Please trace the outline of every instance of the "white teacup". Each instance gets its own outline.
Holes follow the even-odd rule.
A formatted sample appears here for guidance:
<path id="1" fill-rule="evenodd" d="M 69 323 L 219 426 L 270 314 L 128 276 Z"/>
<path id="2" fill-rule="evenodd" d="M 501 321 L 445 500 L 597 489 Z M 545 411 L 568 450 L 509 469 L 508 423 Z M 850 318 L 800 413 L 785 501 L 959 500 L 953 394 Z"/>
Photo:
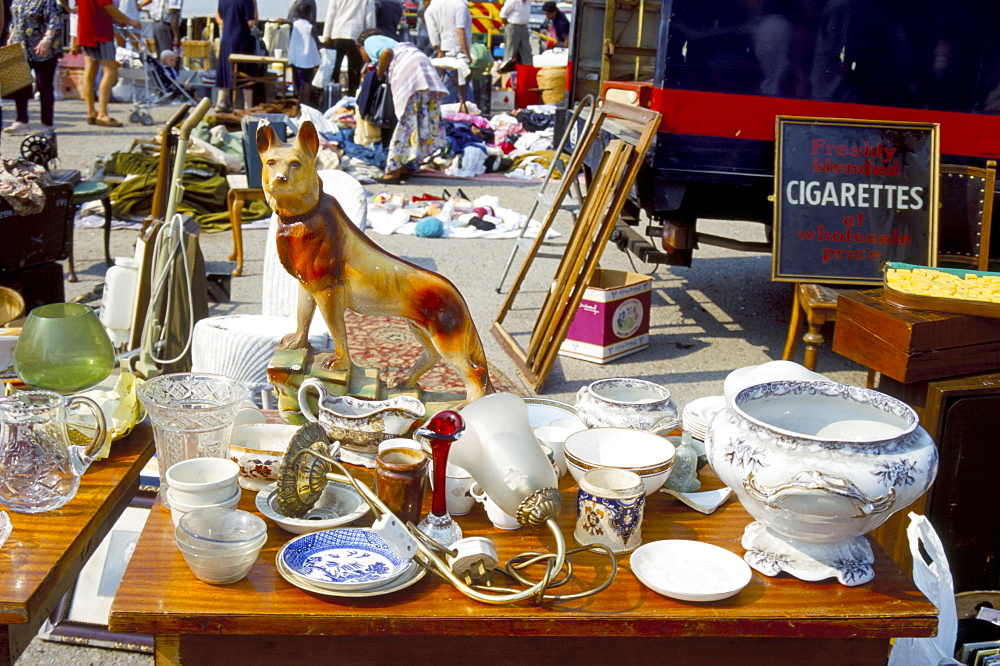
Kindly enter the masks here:
<path id="1" fill-rule="evenodd" d="M 471 493 L 475 481 L 467 471 L 450 462 L 447 464 L 446 479 L 446 500 L 448 513 L 452 516 L 460 516 L 468 514 L 476 502 Z M 434 489 L 434 466 L 432 460 L 429 467 L 430 488 Z"/>
<path id="2" fill-rule="evenodd" d="M 490 498 L 489 498 L 478 484 L 473 484 L 471 491 L 471 496 L 478 502 L 484 505 L 488 517 L 495 528 L 506 530 L 515 530 L 522 527 L 516 518 L 505 512 Z"/>
<path id="3" fill-rule="evenodd" d="M 446 486 L 446 498 L 448 513 L 453 516 L 461 516 L 469 513 L 477 500 L 472 496 L 471 491 L 475 481 L 467 471 L 459 467 L 449 464 L 447 469 Z"/>
<path id="4" fill-rule="evenodd" d="M 552 450 L 557 468 L 560 476 L 566 475 L 568 469 L 564 449 L 566 440 L 574 431 L 568 428 L 553 426 L 545 426 L 534 429 L 534 435 L 541 445 L 549 447 Z"/>

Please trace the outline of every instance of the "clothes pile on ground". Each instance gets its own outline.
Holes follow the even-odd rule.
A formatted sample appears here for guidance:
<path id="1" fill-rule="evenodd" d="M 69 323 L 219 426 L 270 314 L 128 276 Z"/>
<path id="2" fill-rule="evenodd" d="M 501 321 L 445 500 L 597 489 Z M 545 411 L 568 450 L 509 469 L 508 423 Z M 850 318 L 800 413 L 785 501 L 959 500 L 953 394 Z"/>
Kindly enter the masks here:
<path id="1" fill-rule="evenodd" d="M 217 114 L 198 125 L 192 133 L 182 180 L 185 192 L 177 210 L 192 215 L 204 232 L 229 229 L 226 175 L 245 171 L 244 139 L 238 129 L 243 115 L 283 114 L 293 134 L 306 119 L 313 123 L 321 140 L 316 162 L 316 169 L 341 169 L 365 184 L 376 183 L 385 169 L 386 153 L 379 130 L 359 118 L 354 97 L 344 97 L 324 113 L 304 104 L 258 107 L 247 112 Z M 444 120 L 448 144 L 425 165 L 410 165 L 427 173 L 437 172 L 456 178 L 471 178 L 489 172 L 517 179 L 543 179 L 554 156 L 552 149 L 555 106 L 539 105 L 486 118 L 473 103 L 468 103 L 465 111 L 459 111 L 459 104 L 445 105 Z M 114 153 L 104 159 L 96 175 L 112 183 L 113 228 L 136 228 L 149 216 L 156 183 L 158 137 L 126 153 Z M 479 229 L 447 219 L 441 237 L 515 237 L 523 221 L 514 214 L 499 217 L 497 228 Z M 245 226 L 264 225 L 271 212 L 263 201 L 249 201 L 241 215 Z M 90 202 L 78 213 L 77 227 L 100 227 L 105 223 L 100 202 Z M 380 233 L 414 233 L 415 223 L 398 216 L 377 226 Z"/>
<path id="2" fill-rule="evenodd" d="M 498 196 L 485 195 L 470 201 L 463 193 L 454 196 L 445 191 L 441 197 L 425 194 L 409 197 L 398 194 L 379 193 L 374 196 L 368 208 L 368 225 L 374 232 L 385 235 L 400 234 L 432 238 L 513 238 L 522 235 L 529 238 L 536 238 L 542 224 L 536 219 L 527 220 L 525 215 L 500 206 Z M 546 240 L 558 237 L 559 233 L 550 229 L 546 235 Z"/>

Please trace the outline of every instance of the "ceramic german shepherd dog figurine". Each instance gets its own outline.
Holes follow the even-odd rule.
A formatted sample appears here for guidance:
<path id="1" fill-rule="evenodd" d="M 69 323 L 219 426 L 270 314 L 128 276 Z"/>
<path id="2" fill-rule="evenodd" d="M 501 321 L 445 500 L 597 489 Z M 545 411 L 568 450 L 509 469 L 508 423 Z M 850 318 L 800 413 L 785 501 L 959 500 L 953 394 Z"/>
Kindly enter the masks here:
<path id="1" fill-rule="evenodd" d="M 278 215 L 277 252 L 281 264 L 301 285 L 297 314 L 297 330 L 282 340 L 280 349 L 309 348 L 308 329 L 317 306 L 334 342 L 333 354 L 323 363 L 327 370 L 349 370 L 351 366 L 343 311 L 348 308 L 362 314 L 404 317 L 425 352 L 397 385 L 415 389 L 418 379 L 443 357 L 461 375 L 469 401 L 493 392 L 483 346 L 463 297 L 449 279 L 384 251 L 353 224 L 335 198 L 323 192 L 314 164 L 319 142 L 313 123 L 304 121 L 293 144 L 282 143 L 269 125 L 261 124 L 255 137 L 262 160 L 262 184 L 267 202 Z"/>

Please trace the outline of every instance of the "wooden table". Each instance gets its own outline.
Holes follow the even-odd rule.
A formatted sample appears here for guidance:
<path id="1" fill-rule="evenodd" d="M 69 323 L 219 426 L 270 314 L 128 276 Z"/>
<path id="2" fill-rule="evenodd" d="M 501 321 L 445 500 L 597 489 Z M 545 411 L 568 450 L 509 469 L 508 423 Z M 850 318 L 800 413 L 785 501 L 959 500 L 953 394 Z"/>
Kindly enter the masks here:
<path id="1" fill-rule="evenodd" d="M 82 478 L 80 487 L 74 499 L 60 509 L 38 514 L 25 514 L 8 511 L 13 527 L 12 534 L 0 550 L 0 664 L 12 664 L 36 634 L 43 620 L 50 615 L 61 598 L 73 583 L 89 556 L 96 550 L 119 516 L 129 504 L 138 489 L 140 471 L 153 454 L 154 449 L 150 426 L 147 421 L 138 425 L 131 435 L 113 444 L 110 458 L 93 463 Z"/>
<path id="2" fill-rule="evenodd" d="M 310 594 L 286 582 L 274 568 L 275 552 L 293 536 L 272 525 L 262 554 L 246 578 L 228 586 L 212 586 L 195 579 L 175 546 L 169 513 L 158 504 L 153 509 L 111 609 L 111 630 L 155 634 L 157 663 L 293 663 L 316 658 L 344 663 L 424 663 L 436 659 L 461 660 L 476 664 L 517 662 L 606 663 L 615 658 L 629 663 L 737 663 L 884 664 L 891 636 L 931 636 L 936 629 L 936 610 L 876 544 L 875 579 L 869 584 L 851 589 L 834 583 L 807 583 L 788 577 L 768 578 L 755 573 L 749 586 L 732 599 L 711 603 L 689 603 L 670 600 L 642 586 L 628 569 L 628 556 L 620 556 L 618 577 L 609 588 L 594 597 L 544 608 L 528 603 L 497 607 L 472 601 L 430 574 L 410 588 L 386 596 L 363 599 L 343 599 Z M 750 518 L 734 498 L 710 517 L 695 512 L 659 492 L 647 504 L 643 529 L 644 542 L 667 538 L 704 540 L 742 554 L 739 538 Z M 459 520 L 467 536 L 484 535 L 494 538 L 503 561 L 520 551 L 547 550 L 553 543 L 546 530 L 534 528 L 502 533 L 488 523 L 480 505 Z M 559 592 L 607 578 L 607 559 L 586 553 L 573 555 L 575 578 Z M 571 546 L 576 488 L 569 476 L 563 478 L 562 529 Z M 245 491 L 240 507 L 252 511 L 254 494 Z"/>
<path id="3" fill-rule="evenodd" d="M 257 83 L 276 86 L 277 78 L 273 73 L 267 71 L 261 76 L 255 76 L 239 70 L 239 65 L 260 65 L 267 67 L 274 65 L 280 65 L 282 69 L 281 81 L 284 87 L 288 85 L 288 74 L 291 70 L 289 61 L 285 58 L 239 54 L 230 54 L 229 59 L 232 69 L 232 76 L 233 88 L 231 92 L 231 104 L 235 103 L 236 90 Z"/>
<path id="4" fill-rule="evenodd" d="M 227 204 L 233 237 L 234 249 L 229 259 L 236 261 L 236 265 L 231 274 L 235 276 L 241 276 L 243 267 L 242 220 L 242 211 L 246 202 L 254 200 L 264 200 L 265 196 L 262 188 L 249 187 L 246 174 L 227 175 L 227 182 L 230 188 L 227 197 Z"/>

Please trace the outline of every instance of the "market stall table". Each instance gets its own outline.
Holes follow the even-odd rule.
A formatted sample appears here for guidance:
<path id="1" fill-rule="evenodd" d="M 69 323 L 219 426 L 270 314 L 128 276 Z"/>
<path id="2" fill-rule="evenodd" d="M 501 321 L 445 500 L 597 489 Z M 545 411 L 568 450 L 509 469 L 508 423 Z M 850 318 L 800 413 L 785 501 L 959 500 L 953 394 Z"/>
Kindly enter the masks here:
<path id="1" fill-rule="evenodd" d="M 11 664 L 17 659 L 75 580 L 89 556 L 94 552 L 136 493 L 141 469 L 152 456 L 154 448 L 149 423 L 144 421 L 128 436 L 114 443 L 110 457 L 92 464 L 82 477 L 78 492 L 72 500 L 60 509 L 38 514 L 8 513 L 14 528 L 10 536 L 0 551 L 0 664 Z"/>
<path id="2" fill-rule="evenodd" d="M 111 609 L 111 630 L 155 634 L 157 663 L 292 663 L 315 655 L 348 663 L 420 662 L 459 657 L 474 663 L 511 662 L 530 655 L 530 660 L 590 663 L 626 658 L 629 663 L 712 663 L 723 659 L 743 663 L 884 664 L 892 636 L 933 636 L 937 621 L 936 610 L 876 544 L 875 580 L 855 588 L 828 582 L 808 583 L 788 577 L 768 578 L 755 572 L 750 584 L 734 598 L 713 603 L 690 603 L 670 600 L 644 587 L 628 569 L 628 556 L 620 556 L 618 577 L 608 589 L 593 597 L 543 607 L 527 603 L 501 607 L 474 602 L 430 574 L 409 588 L 384 596 L 354 599 L 313 595 L 290 584 L 275 570 L 275 554 L 292 536 L 269 522 L 269 538 L 247 578 L 231 585 L 212 586 L 195 579 L 176 547 L 169 512 L 155 504 Z M 698 514 L 662 492 L 650 496 L 642 529 L 644 543 L 660 539 L 692 539 L 712 543 L 742 555 L 740 537 L 750 518 L 735 499 L 711 515 Z M 502 561 L 522 551 L 548 551 L 554 544 L 543 527 L 504 532 L 492 527 L 478 505 L 469 515 L 458 518 L 467 536 L 485 535 L 495 539 Z M 573 555 L 574 579 L 554 593 L 570 592 L 607 579 L 607 557 L 583 553 Z M 562 480 L 564 503 L 560 522 L 571 547 L 576 487 L 569 475 Z M 254 493 L 245 491 L 240 506 L 254 512 Z"/>
<path id="3" fill-rule="evenodd" d="M 268 91 L 272 90 L 276 92 L 280 90 L 283 98 L 290 82 L 288 76 L 291 69 L 289 61 L 285 58 L 242 54 L 233 53 L 228 57 L 232 68 L 232 80 L 234 84 L 231 94 L 231 104 L 235 101 L 236 90 L 253 85 L 257 83 L 262 83 Z M 239 65 L 256 65 L 266 68 L 276 66 L 281 68 L 280 86 L 278 77 L 267 68 L 261 75 L 250 74 L 240 69 Z M 266 97 L 271 100 L 270 95 Z"/>
<path id="4" fill-rule="evenodd" d="M 263 188 L 249 186 L 247 177 L 244 173 L 227 175 L 227 182 L 230 188 L 227 197 L 227 205 L 233 237 L 234 249 L 229 259 L 236 261 L 236 265 L 231 274 L 236 277 L 241 276 L 243 268 L 242 219 L 242 211 L 247 201 L 265 200 Z"/>

